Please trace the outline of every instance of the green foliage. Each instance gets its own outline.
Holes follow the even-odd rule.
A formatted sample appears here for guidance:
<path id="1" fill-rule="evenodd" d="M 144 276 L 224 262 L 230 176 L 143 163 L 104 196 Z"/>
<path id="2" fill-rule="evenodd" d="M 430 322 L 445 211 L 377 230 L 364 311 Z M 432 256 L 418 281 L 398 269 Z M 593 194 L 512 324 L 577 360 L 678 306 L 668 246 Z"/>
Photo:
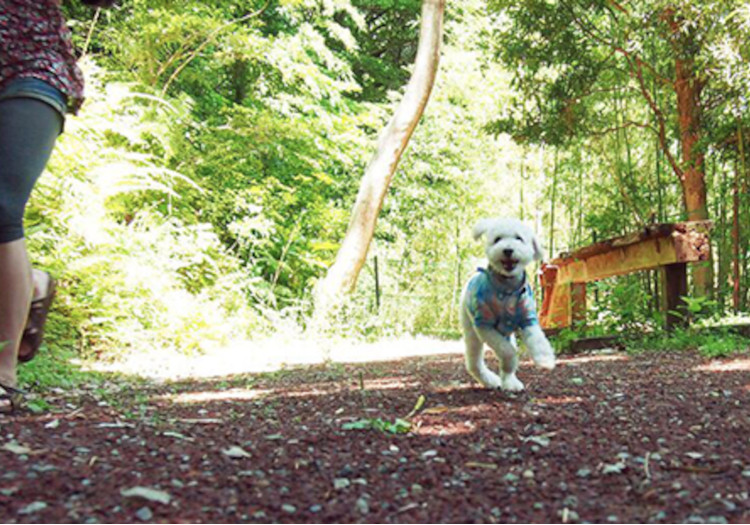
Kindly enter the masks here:
<path id="1" fill-rule="evenodd" d="M 149 138 L 167 125 L 158 119 L 175 116 L 172 111 L 158 115 L 166 103 L 143 96 L 124 85 L 110 84 L 105 91 L 97 91 L 96 75 L 89 84 L 89 102 L 82 118 L 70 120 L 49 168 L 28 208 L 30 250 L 37 265 L 48 269 L 62 284 L 56 307 L 65 326 L 60 331 L 74 336 L 88 352 L 113 354 L 132 349 L 178 347 L 188 351 L 248 333 L 262 325 L 258 313 L 248 308 L 246 300 L 253 284 L 208 225 L 186 221 L 170 213 L 184 188 L 195 191 L 195 184 L 182 175 L 165 168 L 161 157 L 149 150 L 169 148 L 168 135 L 162 145 L 153 145 Z"/>
<path id="2" fill-rule="evenodd" d="M 645 329 L 653 329 L 661 326 L 662 315 L 654 310 L 653 299 L 636 276 L 627 276 L 622 278 L 600 281 L 591 283 L 591 294 L 594 300 L 587 312 L 591 326 L 599 329 L 601 333 L 610 333 L 643 331 Z"/>
<path id="3" fill-rule="evenodd" d="M 343 424 L 342 427 L 345 430 L 368 430 L 372 429 L 391 434 L 404 434 L 409 432 L 412 426 L 410 422 L 403 419 L 397 418 L 392 422 L 378 418 L 371 418 L 369 419 L 363 419 L 353 422 Z"/>
<path id="4" fill-rule="evenodd" d="M 365 165 L 411 71 L 418 39 L 419 0 L 224 0 L 212 1 L 133 0 L 96 15 L 76 2 L 64 2 L 78 48 L 87 50 L 88 100 L 79 118 L 70 118 L 49 169 L 32 200 L 27 217 L 32 257 L 62 282 L 51 322 L 51 344 L 94 357 L 173 347 L 190 353 L 271 330 L 301 330 L 307 323 L 312 289 L 334 260 Z M 596 36 L 639 51 L 653 68 L 644 70 L 646 85 L 667 116 L 666 140 L 675 151 L 678 137 L 670 86 L 659 79 L 673 74 L 673 48 L 656 13 L 666 2 L 627 4 L 627 16 L 609 2 L 468 1 L 448 7 L 440 71 L 428 108 L 408 147 L 381 213 L 369 259 L 355 292 L 340 308 L 336 334 L 375 338 L 404 332 L 456 337 L 461 287 L 483 259 L 482 247 L 469 236 L 476 219 L 493 215 L 517 216 L 532 223 L 545 244 L 559 252 L 682 216 L 682 194 L 653 132 L 654 123 L 631 63 Z M 727 171 L 739 157 L 733 137 L 738 125 L 750 123 L 743 95 L 748 79 L 749 11 L 736 3 L 702 0 L 697 8 L 680 4 L 678 13 L 700 31 L 699 69 L 711 78 L 705 151 L 715 152 L 708 206 L 721 218 L 732 188 Z M 651 282 L 634 276 L 595 285 L 588 331 L 599 332 L 653 329 L 661 324 Z M 715 229 L 723 261 L 717 303 L 690 301 L 694 316 L 720 315 L 727 303 L 728 220 Z"/>
<path id="5" fill-rule="evenodd" d="M 693 350 L 708 358 L 715 358 L 728 357 L 740 352 L 746 352 L 750 347 L 750 339 L 733 332 L 729 329 L 721 329 L 715 328 L 698 330 L 692 329 L 681 329 L 666 333 L 655 333 L 631 340 L 628 344 L 628 350 L 633 352 L 658 351 Z"/>

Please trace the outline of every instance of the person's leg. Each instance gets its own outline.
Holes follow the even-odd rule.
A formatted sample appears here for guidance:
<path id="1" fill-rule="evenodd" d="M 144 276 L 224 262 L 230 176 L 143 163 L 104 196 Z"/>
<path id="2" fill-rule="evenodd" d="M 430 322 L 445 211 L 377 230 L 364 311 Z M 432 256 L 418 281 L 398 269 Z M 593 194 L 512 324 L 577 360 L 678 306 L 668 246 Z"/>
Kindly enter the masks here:
<path id="1" fill-rule="evenodd" d="M 0 384 L 8 386 L 16 386 L 16 367 L 17 357 L 21 336 L 26 323 L 32 294 L 32 277 L 24 240 L 20 239 L 9 243 L 0 244 L 0 344 L 4 345 L 0 355 Z"/>
<path id="2" fill-rule="evenodd" d="M 16 386 L 16 362 L 20 342 L 27 318 L 34 288 L 44 289 L 43 283 L 34 284 L 23 237 L 23 212 L 34 184 L 44 169 L 62 127 L 63 117 L 56 109 L 42 101 L 31 98 L 13 98 L 0 101 L 0 347 L 0 383 L 9 386 Z M 43 276 L 34 271 L 36 280 Z"/>

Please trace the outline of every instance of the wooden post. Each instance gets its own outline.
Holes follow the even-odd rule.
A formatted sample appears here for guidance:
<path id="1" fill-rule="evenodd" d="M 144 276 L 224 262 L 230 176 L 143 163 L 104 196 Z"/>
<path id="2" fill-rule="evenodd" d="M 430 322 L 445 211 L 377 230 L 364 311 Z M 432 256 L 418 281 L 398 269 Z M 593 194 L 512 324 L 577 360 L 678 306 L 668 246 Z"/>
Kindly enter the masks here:
<path id="1" fill-rule="evenodd" d="M 571 303 L 571 319 L 574 325 L 579 326 L 585 323 L 586 317 L 586 293 L 587 287 L 586 283 L 582 282 L 580 283 L 571 283 L 571 289 L 570 293 Z"/>
<path id="2" fill-rule="evenodd" d="M 668 331 L 680 326 L 684 326 L 688 324 L 687 311 L 682 297 L 688 294 L 687 277 L 687 263 L 677 263 L 664 266 L 663 269 L 665 297 L 666 327 Z"/>

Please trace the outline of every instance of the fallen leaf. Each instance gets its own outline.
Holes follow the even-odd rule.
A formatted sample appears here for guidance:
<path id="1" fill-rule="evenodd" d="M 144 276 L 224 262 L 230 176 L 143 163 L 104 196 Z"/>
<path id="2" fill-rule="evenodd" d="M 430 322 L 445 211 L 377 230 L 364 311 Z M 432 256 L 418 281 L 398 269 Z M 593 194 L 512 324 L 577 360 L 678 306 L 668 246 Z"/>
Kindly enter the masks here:
<path id="1" fill-rule="evenodd" d="M 162 433 L 163 436 L 168 437 L 189 441 L 194 441 L 194 439 L 186 436 L 177 432 L 171 431 L 166 431 Z"/>
<path id="2" fill-rule="evenodd" d="M 125 497 L 133 497 L 142 498 L 154 502 L 165 504 L 169 504 L 171 500 L 171 495 L 165 491 L 139 486 L 138 486 L 127 489 L 121 489 L 120 494 Z"/>
<path id="3" fill-rule="evenodd" d="M 436 406 L 438 407 L 434 407 L 428 408 L 422 411 L 422 414 L 441 414 L 446 412 L 450 410 L 450 407 L 440 406 Z"/>
<path id="4" fill-rule="evenodd" d="M 472 462 L 468 462 L 464 465 L 469 468 L 477 468 L 494 470 L 498 469 L 498 465 L 493 463 Z"/>
<path id="5" fill-rule="evenodd" d="M 45 502 L 41 501 L 36 501 L 22 508 L 18 512 L 18 514 L 26 515 L 35 513 L 45 509 L 49 505 Z"/>
<path id="6" fill-rule="evenodd" d="M 415 405 L 411 411 L 404 419 L 408 419 L 415 415 L 423 406 L 426 400 L 425 396 L 424 395 L 420 395 Z"/>
<path id="7" fill-rule="evenodd" d="M 618 474 L 622 472 L 626 468 L 626 464 L 622 462 L 618 462 L 613 464 L 604 464 L 602 470 L 602 474 Z"/>
<path id="8" fill-rule="evenodd" d="M 22 455 L 29 454 L 33 451 L 31 449 L 25 446 L 19 444 L 15 442 L 11 442 L 3 445 L 2 449 L 17 455 Z"/>
<path id="9" fill-rule="evenodd" d="M 183 423 L 194 424 L 219 424 L 223 423 L 223 420 L 215 418 L 184 418 L 176 420 Z"/>
<path id="10" fill-rule="evenodd" d="M 106 422 L 96 425 L 96 428 L 135 428 L 134 424 L 115 421 L 117 422 Z"/>
<path id="11" fill-rule="evenodd" d="M 222 450 L 222 454 L 234 459 L 247 458 L 251 457 L 251 454 L 246 451 L 238 446 L 232 446 L 224 450 Z"/>
<path id="12" fill-rule="evenodd" d="M 522 439 L 526 442 L 531 442 L 543 447 L 548 447 L 550 444 L 550 439 L 545 436 L 530 436 Z"/>

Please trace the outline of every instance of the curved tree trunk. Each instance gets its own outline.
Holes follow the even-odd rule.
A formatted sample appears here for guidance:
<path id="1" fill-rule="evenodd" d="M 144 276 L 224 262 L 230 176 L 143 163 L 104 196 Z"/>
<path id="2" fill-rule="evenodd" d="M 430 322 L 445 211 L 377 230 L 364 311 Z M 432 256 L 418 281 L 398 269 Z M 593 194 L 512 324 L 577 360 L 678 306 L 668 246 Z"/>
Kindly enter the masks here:
<path id="1" fill-rule="evenodd" d="M 353 209 L 349 226 L 334 263 L 316 289 L 316 315 L 325 314 L 341 296 L 354 290 L 360 271 L 364 264 L 374 232 L 377 219 L 392 179 L 405 148 L 424 111 L 433 87 L 438 67 L 440 49 L 442 38 L 445 0 L 423 0 L 420 36 L 414 71 L 406 89 L 404 96 L 389 123 L 380 136 L 376 153 L 366 168 Z"/>

